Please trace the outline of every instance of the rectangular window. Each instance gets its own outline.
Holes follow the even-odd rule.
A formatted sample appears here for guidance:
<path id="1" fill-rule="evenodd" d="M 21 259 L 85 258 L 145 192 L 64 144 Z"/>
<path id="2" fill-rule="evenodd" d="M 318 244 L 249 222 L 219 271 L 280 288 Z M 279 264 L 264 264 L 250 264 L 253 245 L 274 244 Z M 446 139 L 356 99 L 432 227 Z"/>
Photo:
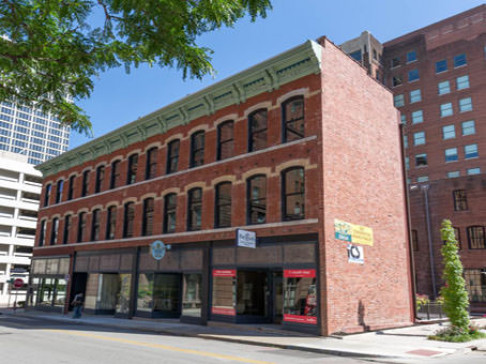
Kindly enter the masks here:
<path id="1" fill-rule="evenodd" d="M 188 193 L 188 230 L 191 231 L 200 230 L 202 221 L 202 188 L 193 188 Z"/>
<path id="2" fill-rule="evenodd" d="M 205 139 L 205 135 L 204 131 L 200 131 L 195 133 L 191 137 L 191 145 L 190 166 L 191 168 L 203 165 L 204 163 L 204 157 Z"/>
<path id="3" fill-rule="evenodd" d="M 458 157 L 457 148 L 450 148 L 445 150 L 445 160 L 446 162 L 450 162 L 457 161 L 458 159 Z"/>
<path id="4" fill-rule="evenodd" d="M 59 220 L 58 218 L 54 218 L 52 221 L 52 225 L 50 241 L 50 245 L 53 245 L 57 243 L 58 236 Z"/>
<path id="5" fill-rule="evenodd" d="M 119 160 L 112 162 L 111 167 L 110 188 L 111 189 L 115 188 L 119 186 L 120 186 L 120 177 L 121 175 L 120 170 L 121 166 L 121 162 L 122 161 Z"/>
<path id="6" fill-rule="evenodd" d="M 471 97 L 467 97 L 469 98 L 460 99 L 459 102 L 459 108 L 460 112 L 463 112 L 472 111 L 473 107 L 472 106 L 472 101 Z"/>
<path id="7" fill-rule="evenodd" d="M 477 144 L 469 144 L 471 145 L 466 145 L 464 148 L 465 155 L 465 159 L 477 158 L 478 156 L 478 149 Z"/>
<path id="8" fill-rule="evenodd" d="M 450 171 L 452 172 L 448 172 L 447 175 L 448 178 L 456 178 L 460 177 L 460 172 L 458 171 Z"/>
<path id="9" fill-rule="evenodd" d="M 412 230 L 412 237 L 411 235 L 412 241 L 412 247 L 413 251 L 417 251 L 419 250 L 418 239 L 418 231 L 416 230 Z"/>
<path id="10" fill-rule="evenodd" d="M 409 157 L 405 157 L 405 166 L 408 171 L 410 168 L 410 159 Z"/>
<path id="11" fill-rule="evenodd" d="M 408 82 L 411 82 L 419 80 L 419 70 L 417 69 L 413 69 L 408 72 Z"/>
<path id="12" fill-rule="evenodd" d="M 466 121 L 462 123 L 462 135 L 465 136 L 470 135 L 474 135 L 475 133 L 475 121 L 473 120 L 469 120 L 471 121 Z"/>
<path id="13" fill-rule="evenodd" d="M 393 59 L 392 57 L 391 64 L 391 68 L 394 68 L 400 66 L 401 63 L 400 58 L 401 57 L 394 57 Z"/>
<path id="14" fill-rule="evenodd" d="M 440 113 L 441 117 L 445 117 L 453 115 L 453 110 L 452 103 L 446 103 L 440 105 Z"/>
<path id="15" fill-rule="evenodd" d="M 217 131 L 218 129 L 218 139 L 217 156 L 217 160 L 223 160 L 232 157 L 234 154 L 234 121 L 226 121 L 219 125 Z"/>
<path id="16" fill-rule="evenodd" d="M 427 154 L 423 153 L 425 154 L 419 154 L 415 155 L 415 166 L 418 167 L 423 167 L 427 166 Z"/>
<path id="17" fill-rule="evenodd" d="M 442 126 L 443 138 L 444 140 L 456 138 L 455 130 L 455 126 L 453 125 Z"/>
<path id="18" fill-rule="evenodd" d="M 402 77 L 401 75 L 394 75 L 392 79 L 392 83 L 393 87 L 395 87 L 401 85 L 402 85 L 403 82 Z"/>
<path id="19" fill-rule="evenodd" d="M 57 182 L 56 199 L 56 203 L 58 203 L 62 202 L 62 198 L 64 182 L 62 179 Z"/>
<path id="20" fill-rule="evenodd" d="M 115 234 L 117 215 L 117 210 L 116 206 L 112 206 L 108 208 L 107 213 L 106 237 L 107 241 L 115 238 Z"/>
<path id="21" fill-rule="evenodd" d="M 134 202 L 129 202 L 125 204 L 124 213 L 123 238 L 129 238 L 134 236 L 134 224 L 135 210 L 135 206 Z"/>
<path id="22" fill-rule="evenodd" d="M 127 179 L 127 183 L 128 185 L 132 184 L 136 182 L 138 167 L 138 154 L 132 154 L 128 159 Z"/>
<path id="23" fill-rule="evenodd" d="M 470 87 L 469 78 L 468 74 L 464 76 L 458 77 L 456 79 L 456 86 L 457 90 L 459 90 L 466 89 Z"/>
<path id="24" fill-rule="evenodd" d="M 423 112 L 422 110 L 419 110 L 412 112 L 411 116 L 412 118 L 412 124 L 422 123 L 424 120 L 423 116 Z"/>
<path id="25" fill-rule="evenodd" d="M 89 183 L 90 171 L 88 170 L 83 172 L 82 188 L 81 197 L 87 196 L 89 192 Z"/>
<path id="26" fill-rule="evenodd" d="M 44 193 L 44 200 L 43 205 L 44 207 L 48 206 L 50 198 L 51 188 L 52 190 L 52 186 L 53 185 L 50 184 L 46 185 Z"/>
<path id="27" fill-rule="evenodd" d="M 262 175 L 252 177 L 247 180 L 247 224 L 260 224 L 266 222 L 266 176 Z"/>
<path id="28" fill-rule="evenodd" d="M 103 166 L 98 166 L 96 170 L 96 178 L 95 189 L 95 193 L 98 193 L 102 191 L 105 175 L 105 167 Z"/>
<path id="29" fill-rule="evenodd" d="M 83 242 L 85 236 L 86 222 L 86 217 L 87 213 L 85 212 L 80 212 L 78 216 L 78 229 L 77 242 Z"/>
<path id="30" fill-rule="evenodd" d="M 100 238 L 100 220 L 101 210 L 97 209 L 92 212 L 92 220 L 91 239 L 93 241 L 98 241 Z"/>
<path id="31" fill-rule="evenodd" d="M 290 220 L 305 219 L 305 187 L 304 168 L 291 168 L 282 173 L 282 193 L 283 220 Z"/>
<path id="32" fill-rule="evenodd" d="M 305 137 L 305 130 L 304 107 L 304 98 L 300 96 L 286 101 L 282 104 L 282 116 L 283 142 L 289 142 L 300 139 Z"/>
<path id="33" fill-rule="evenodd" d="M 417 61 L 417 57 L 416 52 L 415 50 L 408 52 L 406 57 L 407 59 L 407 63 L 411 63 L 412 62 Z"/>
<path id="34" fill-rule="evenodd" d="M 428 182 L 429 180 L 428 176 L 419 176 L 421 177 L 417 177 L 417 182 L 419 183 Z"/>
<path id="35" fill-rule="evenodd" d="M 447 94 L 451 92 L 450 86 L 450 82 L 448 81 L 444 81 L 439 83 L 438 84 L 438 94 L 441 95 Z"/>
<path id="36" fill-rule="evenodd" d="M 454 68 L 455 68 L 466 65 L 467 63 L 466 54 L 464 53 L 457 55 L 454 58 Z"/>
<path id="37" fill-rule="evenodd" d="M 486 248 L 485 239 L 485 230 L 484 226 L 470 226 L 467 228 L 467 232 L 469 243 L 469 248 L 472 249 L 484 249 Z"/>
<path id="38" fill-rule="evenodd" d="M 67 200 L 72 200 L 74 196 L 74 191 L 75 177 L 76 179 L 75 175 L 71 175 L 69 179 L 69 184 Z"/>
<path id="39" fill-rule="evenodd" d="M 400 119 L 401 117 L 401 122 L 402 124 L 406 124 L 407 120 L 406 121 L 406 116 L 405 114 L 401 114 Z"/>
<path id="40" fill-rule="evenodd" d="M 143 209 L 142 230 L 142 236 L 149 236 L 153 234 L 153 229 L 154 207 L 154 199 L 152 198 L 148 198 L 144 200 L 143 205 Z"/>
<path id="41" fill-rule="evenodd" d="M 149 149 L 146 153 L 146 162 L 145 179 L 151 179 L 157 176 L 157 156 L 158 148 L 154 147 Z"/>
<path id="42" fill-rule="evenodd" d="M 69 238 L 71 227 L 71 215 L 67 215 L 64 220 L 63 240 L 63 244 L 68 244 L 69 242 Z"/>
<path id="43" fill-rule="evenodd" d="M 414 138 L 414 144 L 415 146 L 420 145 L 422 145 L 426 143 L 426 141 L 425 132 L 417 132 L 413 134 Z"/>
<path id="44" fill-rule="evenodd" d="M 267 109 L 261 109 L 256 111 L 249 115 L 248 119 L 249 127 L 249 152 L 261 150 L 267 147 Z"/>
<path id="45" fill-rule="evenodd" d="M 172 140 L 168 145 L 167 160 L 166 173 L 168 174 L 172 173 L 177 172 L 178 168 L 179 150 L 180 144 L 180 140 Z"/>
<path id="46" fill-rule="evenodd" d="M 453 191 L 454 211 L 463 211 L 468 210 L 467 198 L 466 191 L 461 189 L 462 190 L 455 190 Z"/>
<path id="47" fill-rule="evenodd" d="M 410 92 L 410 103 L 414 103 L 419 102 L 422 100 L 421 95 L 421 90 L 419 89 L 411 91 Z"/>
<path id="48" fill-rule="evenodd" d="M 394 106 L 396 107 L 400 107 L 404 106 L 405 102 L 404 95 L 402 94 L 398 95 L 395 95 L 394 98 Z"/>
<path id="49" fill-rule="evenodd" d="M 408 148 L 408 136 L 404 135 L 403 138 L 404 148 Z"/>
<path id="50" fill-rule="evenodd" d="M 468 292 L 468 296 L 471 302 L 486 302 L 486 269 L 465 269 L 464 273 L 466 284 L 466 288 Z"/>
<path id="51" fill-rule="evenodd" d="M 359 62 L 361 62 L 362 58 L 361 50 L 356 50 L 358 51 L 351 52 L 349 55 L 350 57 Z"/>
<path id="52" fill-rule="evenodd" d="M 448 67 L 446 58 L 442 60 L 438 61 L 435 64 L 435 72 L 438 73 L 444 72 L 447 71 Z"/>
<path id="53" fill-rule="evenodd" d="M 39 242 L 38 246 L 44 246 L 46 233 L 46 220 L 42 220 L 40 225 Z"/>
<path id="54" fill-rule="evenodd" d="M 467 175 L 476 175 L 481 173 L 480 168 L 478 167 L 474 168 L 467 169 Z"/>
<path id="55" fill-rule="evenodd" d="M 215 228 L 230 227 L 231 225 L 231 201 L 232 203 L 231 192 L 232 186 L 231 182 L 223 182 L 216 186 L 215 212 Z"/>
<path id="56" fill-rule="evenodd" d="M 172 233 L 176 231 L 176 216 L 177 200 L 177 196 L 174 192 L 164 197 L 164 224 L 163 229 L 164 233 Z"/>

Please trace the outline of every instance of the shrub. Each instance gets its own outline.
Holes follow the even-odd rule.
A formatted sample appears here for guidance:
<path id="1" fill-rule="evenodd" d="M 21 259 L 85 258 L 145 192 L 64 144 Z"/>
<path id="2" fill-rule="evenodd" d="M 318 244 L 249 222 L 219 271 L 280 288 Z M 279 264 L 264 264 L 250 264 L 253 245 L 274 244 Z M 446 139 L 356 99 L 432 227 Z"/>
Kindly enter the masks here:
<path id="1" fill-rule="evenodd" d="M 423 294 L 416 294 L 416 304 L 417 310 L 419 310 L 425 305 L 429 304 L 430 302 L 430 300 L 428 296 Z"/>

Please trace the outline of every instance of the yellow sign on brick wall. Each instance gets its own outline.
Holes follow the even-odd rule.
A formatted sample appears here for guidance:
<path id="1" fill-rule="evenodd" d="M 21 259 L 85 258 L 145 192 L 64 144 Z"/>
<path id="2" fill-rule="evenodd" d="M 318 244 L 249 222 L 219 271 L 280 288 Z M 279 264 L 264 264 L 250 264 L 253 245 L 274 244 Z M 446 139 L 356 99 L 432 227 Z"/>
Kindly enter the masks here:
<path id="1" fill-rule="evenodd" d="M 335 234 L 335 238 L 339 240 L 359 244 L 373 246 L 373 232 L 372 228 L 364 226 L 353 224 L 336 219 L 334 220 Z"/>

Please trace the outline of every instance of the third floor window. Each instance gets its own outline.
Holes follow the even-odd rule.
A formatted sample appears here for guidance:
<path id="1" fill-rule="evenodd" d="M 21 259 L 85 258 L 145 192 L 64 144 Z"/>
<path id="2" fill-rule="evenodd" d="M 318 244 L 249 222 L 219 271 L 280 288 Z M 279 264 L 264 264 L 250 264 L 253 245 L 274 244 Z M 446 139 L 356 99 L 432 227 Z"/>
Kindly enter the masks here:
<path id="1" fill-rule="evenodd" d="M 304 169 L 300 167 L 296 168 L 292 168 L 288 169 L 282 173 L 282 214 L 283 220 L 290 220 L 303 219 L 305 216 L 305 186 Z"/>
<path id="2" fill-rule="evenodd" d="M 136 182 L 137 173 L 138 169 L 138 154 L 132 154 L 128 159 L 127 180 L 127 185 L 132 184 Z"/>
<path id="3" fill-rule="evenodd" d="M 150 179 L 156 177 L 157 173 L 157 155 L 158 149 L 157 147 L 153 147 L 146 152 L 146 164 L 145 177 L 146 179 Z"/>
<path id="4" fill-rule="evenodd" d="M 173 140 L 168 144 L 167 149 L 167 164 L 166 173 L 168 174 L 172 173 L 177 172 L 178 168 L 179 152 L 180 144 L 180 140 Z"/>
<path id="5" fill-rule="evenodd" d="M 218 135 L 217 156 L 217 160 L 222 160 L 234 156 L 234 121 L 227 121 L 222 123 L 218 127 Z"/>
<path id="6" fill-rule="evenodd" d="M 191 144 L 190 167 L 195 167 L 200 166 L 204 164 L 204 157 L 205 139 L 205 135 L 204 131 L 200 131 L 195 133 L 191 135 Z"/>
<path id="7" fill-rule="evenodd" d="M 105 167 L 103 166 L 98 166 L 96 170 L 96 176 L 95 189 L 95 193 L 98 193 L 102 191 L 105 177 Z"/>
<path id="8" fill-rule="evenodd" d="M 249 125 L 249 152 L 251 152 L 263 149 L 267 147 L 267 109 L 261 109 L 256 111 L 249 115 L 248 121 Z"/>
<path id="9" fill-rule="evenodd" d="M 454 190 L 453 192 L 454 206 L 454 210 L 457 211 L 463 211 L 468 210 L 467 198 L 466 191 L 461 189 L 462 190 Z"/>
<path id="10" fill-rule="evenodd" d="M 121 173 L 120 175 L 121 162 L 122 161 L 119 160 L 112 162 L 111 167 L 110 190 L 117 187 L 120 186 L 120 179 Z"/>
<path id="11" fill-rule="evenodd" d="M 282 106 L 283 114 L 283 142 L 288 142 L 300 139 L 305 137 L 305 131 L 304 108 L 304 98 L 301 96 L 299 96 L 286 101 Z"/>
<path id="12" fill-rule="evenodd" d="M 82 187 L 81 196 L 83 197 L 88 195 L 89 191 L 89 184 L 90 172 L 91 171 L 87 170 L 83 172 L 82 183 Z"/>

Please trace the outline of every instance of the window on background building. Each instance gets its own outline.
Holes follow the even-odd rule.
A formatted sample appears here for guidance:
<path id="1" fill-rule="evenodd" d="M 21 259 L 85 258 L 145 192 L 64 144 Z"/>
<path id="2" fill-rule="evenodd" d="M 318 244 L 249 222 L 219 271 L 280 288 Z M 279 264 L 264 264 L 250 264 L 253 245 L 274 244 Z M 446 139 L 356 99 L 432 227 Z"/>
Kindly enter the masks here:
<path id="1" fill-rule="evenodd" d="M 305 137 L 304 103 L 304 99 L 302 96 L 298 96 L 286 101 L 282 104 L 283 126 L 282 125 L 283 133 L 283 142 L 288 142 L 300 139 Z"/>
<path id="2" fill-rule="evenodd" d="M 164 198 L 164 220 L 163 233 L 171 233 L 175 232 L 176 228 L 176 217 L 177 199 L 177 195 L 174 193 L 169 193 Z"/>
<path id="3" fill-rule="evenodd" d="M 42 220 L 40 226 L 39 242 L 38 246 L 43 247 L 45 243 L 46 231 L 46 220 Z"/>
<path id="4" fill-rule="evenodd" d="M 357 50 L 357 51 L 352 52 L 348 55 L 350 55 L 350 57 L 359 62 L 361 62 L 362 58 L 362 55 L 361 50 Z"/>
<path id="5" fill-rule="evenodd" d="M 266 109 L 260 109 L 250 114 L 248 118 L 249 126 L 249 152 L 251 152 L 263 149 L 267 147 L 267 123 L 268 113 Z"/>
<path id="6" fill-rule="evenodd" d="M 401 62 L 400 61 L 400 57 L 394 57 L 393 59 L 392 57 L 391 64 L 391 68 L 394 68 L 400 66 Z"/>
<path id="7" fill-rule="evenodd" d="M 70 240 L 69 237 L 70 237 L 71 225 L 71 215 L 66 215 L 64 219 L 63 239 L 63 244 L 68 244 Z"/>
<path id="8" fill-rule="evenodd" d="M 478 167 L 474 168 L 467 169 L 467 175 L 476 175 L 481 173 L 480 168 Z"/>
<path id="9" fill-rule="evenodd" d="M 252 177 L 247 180 L 247 224 L 260 224 L 266 222 L 266 176 L 262 175 L 258 175 Z"/>
<path id="10" fill-rule="evenodd" d="M 468 296 L 470 301 L 476 303 L 486 302 L 486 268 L 478 269 L 464 269 L 464 276 L 466 283 L 466 288 L 468 292 Z"/>
<path id="11" fill-rule="evenodd" d="M 452 103 L 446 103 L 440 105 L 440 115 L 441 117 L 445 117 L 453 115 L 453 110 Z"/>
<path id="12" fill-rule="evenodd" d="M 447 71 L 448 67 L 446 58 L 442 60 L 438 61 L 435 64 L 435 72 L 438 73 L 444 72 Z"/>
<path id="13" fill-rule="evenodd" d="M 455 126 L 453 125 L 442 126 L 443 138 L 444 140 L 456 138 L 455 130 Z"/>
<path id="14" fill-rule="evenodd" d="M 376 50 L 377 49 L 373 49 L 372 51 L 373 55 L 373 59 L 376 60 L 378 60 L 378 54 Z"/>
<path id="15" fill-rule="evenodd" d="M 464 148 L 465 155 L 465 159 L 477 158 L 478 156 L 478 149 L 477 144 L 469 144 L 471 145 L 466 145 Z"/>
<path id="16" fill-rule="evenodd" d="M 418 177 L 417 178 L 417 182 L 419 183 L 428 182 L 429 180 L 428 176 L 420 176 Z"/>
<path id="17" fill-rule="evenodd" d="M 467 63 L 466 54 L 464 53 L 457 55 L 454 58 L 454 68 L 455 68 L 466 65 Z"/>
<path id="18" fill-rule="evenodd" d="M 57 218 L 53 218 L 52 222 L 51 231 L 50 241 L 50 245 L 54 245 L 57 243 L 58 235 L 59 223 L 59 219 Z"/>
<path id="19" fill-rule="evenodd" d="M 75 175 L 71 175 L 69 179 L 69 186 L 68 191 L 67 200 L 72 200 L 74 196 L 74 190 L 75 180 L 76 176 Z"/>
<path id="20" fill-rule="evenodd" d="M 217 132 L 218 139 L 217 152 L 217 160 L 223 160 L 232 157 L 234 154 L 234 121 L 227 121 L 218 125 Z"/>
<path id="21" fill-rule="evenodd" d="M 81 197 L 84 197 L 88 195 L 89 191 L 89 182 L 90 172 L 91 171 L 87 170 L 83 172 L 82 182 L 82 186 Z"/>
<path id="22" fill-rule="evenodd" d="M 143 201 L 143 208 L 142 231 L 142 236 L 148 236 L 153 235 L 153 229 L 154 207 L 154 198 L 148 198 Z"/>
<path id="23" fill-rule="evenodd" d="M 418 110 L 411 113 L 412 123 L 413 124 L 422 123 L 424 120 L 423 116 L 423 112 L 422 110 Z"/>
<path id="24" fill-rule="evenodd" d="M 403 84 L 403 80 L 401 75 L 395 75 L 394 77 L 393 75 L 392 82 L 392 86 L 394 87 L 399 86 Z"/>
<path id="25" fill-rule="evenodd" d="M 121 175 L 120 171 L 121 167 L 121 161 L 119 160 L 115 160 L 117 161 L 112 162 L 111 167 L 110 187 L 110 189 L 113 189 L 119 186 L 120 186 L 120 179 Z"/>
<path id="26" fill-rule="evenodd" d="M 415 50 L 411 51 L 409 51 L 406 56 L 407 62 L 408 63 L 412 62 L 417 61 L 417 55 Z"/>
<path id="27" fill-rule="evenodd" d="M 82 212 L 78 214 L 78 222 L 77 241 L 78 243 L 83 242 L 85 235 L 87 214 L 86 212 Z"/>
<path id="28" fill-rule="evenodd" d="M 64 184 L 64 180 L 60 179 L 57 183 L 56 194 L 56 204 L 62 202 L 63 188 Z"/>
<path id="29" fill-rule="evenodd" d="M 100 209 L 96 209 L 92 211 L 91 236 L 91 241 L 98 241 L 100 238 L 100 229 L 101 211 Z"/>
<path id="30" fill-rule="evenodd" d="M 445 150 L 445 160 L 446 162 L 450 162 L 457 161 L 458 159 L 458 155 L 457 148 L 453 147 L 455 148 L 450 148 Z"/>
<path id="31" fill-rule="evenodd" d="M 215 211 L 215 228 L 230 227 L 231 225 L 231 206 L 232 200 L 231 196 L 232 184 L 229 182 L 222 182 L 216 186 Z"/>
<path id="32" fill-rule="evenodd" d="M 419 89 L 411 91 L 410 92 L 410 103 L 414 103 L 419 102 L 422 100 L 421 94 L 421 90 Z"/>
<path id="33" fill-rule="evenodd" d="M 190 231 L 200 230 L 202 221 L 202 188 L 194 188 L 188 191 L 188 224 L 187 229 Z"/>
<path id="34" fill-rule="evenodd" d="M 468 228 L 467 226 L 467 231 L 469 246 L 470 249 L 486 249 L 485 238 L 485 227 L 483 226 L 469 226 Z"/>
<path id="35" fill-rule="evenodd" d="M 412 231 L 412 237 L 411 235 L 412 241 L 412 245 L 413 251 L 419 251 L 418 238 L 418 231 L 414 229 Z"/>
<path id="36" fill-rule="evenodd" d="M 408 82 L 411 82 L 419 80 L 419 70 L 417 69 L 413 69 L 408 72 Z"/>
<path id="37" fill-rule="evenodd" d="M 410 168 L 410 159 L 409 157 L 405 157 L 405 166 L 408 171 Z"/>
<path id="38" fill-rule="evenodd" d="M 288 169 L 282 172 L 282 200 L 283 220 L 290 220 L 305 219 L 305 183 L 304 168 L 298 167 Z"/>
<path id="39" fill-rule="evenodd" d="M 101 192 L 103 187 L 105 176 L 105 166 L 98 166 L 96 170 L 96 176 L 95 189 L 95 193 L 97 193 Z"/>
<path id="40" fill-rule="evenodd" d="M 472 111 L 473 107 L 472 106 L 472 100 L 469 96 L 468 98 L 460 99 L 459 102 L 459 111 L 462 112 Z"/>
<path id="41" fill-rule="evenodd" d="M 456 240 L 457 244 L 459 250 L 462 249 L 462 244 L 460 234 L 460 229 L 455 227 L 453 227 L 455 240 Z"/>
<path id="42" fill-rule="evenodd" d="M 401 117 L 401 122 L 402 124 L 406 124 L 407 120 L 406 121 L 406 116 L 405 114 L 401 114 L 400 119 Z"/>
<path id="43" fill-rule="evenodd" d="M 154 147 L 147 150 L 146 155 L 145 179 L 151 179 L 157 176 L 157 160 L 158 148 Z"/>
<path id="44" fill-rule="evenodd" d="M 456 86 L 457 90 L 459 90 L 466 89 L 470 87 L 469 78 L 468 74 L 464 76 L 458 77 L 456 79 Z"/>
<path id="45" fill-rule="evenodd" d="M 180 140 L 177 139 L 170 142 L 167 147 L 167 159 L 166 174 L 170 174 L 176 172 L 177 172 L 178 168 L 179 152 L 180 144 Z"/>
<path id="46" fill-rule="evenodd" d="M 403 136 L 404 148 L 408 148 L 408 136 L 405 135 Z"/>
<path id="47" fill-rule="evenodd" d="M 463 211 L 468 210 L 467 197 L 466 191 L 462 189 L 458 189 L 460 190 L 455 190 L 453 191 L 454 211 Z"/>
<path id="48" fill-rule="evenodd" d="M 460 171 L 450 171 L 452 172 L 448 172 L 447 175 L 448 178 L 455 178 L 460 177 Z"/>
<path id="49" fill-rule="evenodd" d="M 405 105 L 405 99 L 403 94 L 399 94 L 394 96 L 394 106 L 397 107 L 401 107 Z"/>
<path id="50" fill-rule="evenodd" d="M 112 206 L 107 209 L 106 238 L 107 240 L 111 240 L 115 238 L 115 234 L 117 215 L 117 208 L 116 206 Z"/>
<path id="51" fill-rule="evenodd" d="M 451 92 L 450 86 L 450 82 L 448 81 L 444 81 L 439 83 L 438 84 L 438 94 L 441 95 L 447 94 Z"/>
<path id="52" fill-rule="evenodd" d="M 191 147 L 190 166 L 191 168 L 203 165 L 204 163 L 204 159 L 205 137 L 205 131 L 200 131 L 195 133 L 191 137 Z"/>
<path id="53" fill-rule="evenodd" d="M 134 236 L 134 229 L 135 207 L 135 203 L 133 202 L 129 202 L 125 204 L 124 209 L 124 215 L 123 236 L 125 238 L 129 238 Z"/>
<path id="54" fill-rule="evenodd" d="M 462 122 L 462 135 L 465 136 L 470 135 L 474 135 L 476 131 L 475 130 L 475 121 L 473 120 L 468 121 Z"/>
<path id="55" fill-rule="evenodd" d="M 415 155 L 415 166 L 418 167 L 423 167 L 427 166 L 427 154 L 423 153 L 424 154 L 419 154 Z"/>
<path id="56" fill-rule="evenodd" d="M 138 154 L 131 154 L 128 159 L 127 180 L 127 186 L 136 182 L 138 167 Z"/>
<path id="57" fill-rule="evenodd" d="M 52 186 L 51 184 L 47 184 L 45 188 L 44 194 L 44 198 L 43 205 L 44 207 L 48 206 L 50 197 L 50 193 L 51 193 Z"/>
<path id="58" fill-rule="evenodd" d="M 414 138 L 414 144 L 415 146 L 420 145 L 422 145 L 426 143 L 426 141 L 425 132 L 417 132 L 413 134 Z"/>

